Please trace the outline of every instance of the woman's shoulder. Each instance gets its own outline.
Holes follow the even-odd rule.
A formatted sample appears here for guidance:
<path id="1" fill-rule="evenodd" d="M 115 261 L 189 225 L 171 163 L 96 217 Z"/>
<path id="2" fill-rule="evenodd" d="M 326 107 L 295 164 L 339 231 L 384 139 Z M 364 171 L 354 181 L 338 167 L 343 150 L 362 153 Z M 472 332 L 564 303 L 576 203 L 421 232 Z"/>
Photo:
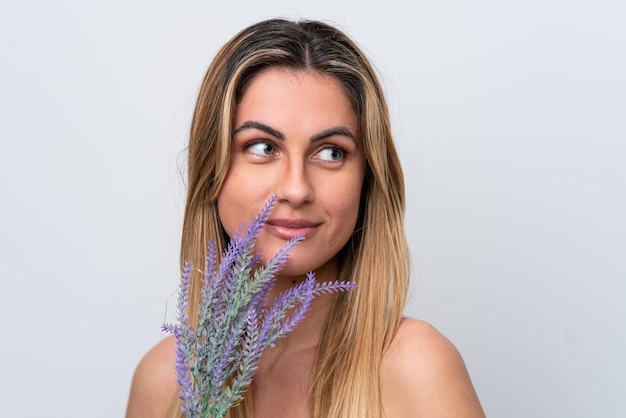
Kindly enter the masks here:
<path id="1" fill-rule="evenodd" d="M 446 417 L 450 416 L 477 417 L 485 417 L 462 358 L 455 346 L 442 334 L 427 322 L 406 318 L 401 323 L 394 339 L 383 360 L 381 375 L 381 386 L 383 406 L 387 416 L 426 417 Z"/>
<path id="2" fill-rule="evenodd" d="M 176 358 L 174 337 L 170 336 L 160 341 L 142 358 L 137 367 L 133 377 L 126 415 L 127 418 L 157 417 L 163 417 L 167 416 L 177 395 L 178 387 L 176 381 L 175 362 Z"/>

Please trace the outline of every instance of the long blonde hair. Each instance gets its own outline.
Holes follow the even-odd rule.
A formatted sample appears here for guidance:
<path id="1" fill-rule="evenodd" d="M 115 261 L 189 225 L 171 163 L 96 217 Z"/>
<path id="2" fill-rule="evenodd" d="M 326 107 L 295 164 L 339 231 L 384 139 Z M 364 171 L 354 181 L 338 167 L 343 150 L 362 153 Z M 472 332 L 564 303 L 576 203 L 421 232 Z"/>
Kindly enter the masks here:
<path id="1" fill-rule="evenodd" d="M 341 83 L 350 99 L 359 120 L 359 134 L 365 159 L 366 169 L 359 219 L 354 234 L 342 251 L 340 279 L 356 281 L 357 287 L 355 291 L 339 295 L 337 302 L 332 308 L 319 343 L 309 401 L 312 418 L 378 418 L 382 417 L 379 381 L 382 358 L 398 328 L 404 309 L 409 277 L 409 260 L 404 229 L 404 183 L 398 157 L 392 140 L 388 112 L 383 93 L 372 66 L 357 46 L 342 32 L 327 24 L 314 21 L 295 22 L 279 19 L 272 19 L 255 24 L 241 31 L 220 50 L 207 71 L 200 90 L 192 123 L 188 151 L 188 190 L 182 236 L 181 261 L 191 261 L 197 266 L 203 266 L 208 241 L 216 241 L 222 251 L 228 239 L 221 226 L 217 210 L 217 198 L 229 169 L 232 126 L 235 111 L 249 81 L 262 70 L 272 66 L 288 67 L 297 70 L 312 70 L 336 77 Z M 200 276 L 192 278 L 189 297 L 189 317 L 196 317 L 200 291 Z M 243 402 L 229 413 L 231 418 L 252 417 L 251 397 L 249 393 Z"/>

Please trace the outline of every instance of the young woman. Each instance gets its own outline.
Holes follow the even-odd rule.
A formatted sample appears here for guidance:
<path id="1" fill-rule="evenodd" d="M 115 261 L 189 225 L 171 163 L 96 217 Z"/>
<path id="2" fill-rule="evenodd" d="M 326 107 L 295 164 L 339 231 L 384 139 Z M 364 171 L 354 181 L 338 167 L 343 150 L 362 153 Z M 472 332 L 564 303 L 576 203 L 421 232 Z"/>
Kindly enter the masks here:
<path id="1" fill-rule="evenodd" d="M 409 280 L 409 260 L 404 231 L 404 184 L 399 161 L 392 141 L 387 108 L 379 82 L 369 62 L 355 44 L 336 28 L 319 22 L 267 20 L 243 30 L 223 47 L 209 68 L 200 90 L 191 130 L 188 160 L 188 192 L 183 230 L 181 259 L 201 266 L 204 262 L 207 242 L 214 239 L 223 248 L 241 222 L 249 222 L 273 193 L 277 202 L 255 248 L 267 260 L 295 233 L 306 238 L 293 252 L 275 284 L 275 295 L 304 279 L 306 273 L 314 270 L 319 281 L 349 280 L 358 283 L 354 291 L 316 298 L 305 320 L 274 348 L 266 350 L 244 401 L 230 412 L 230 417 L 287 418 L 480 417 L 484 415 L 460 355 L 447 339 L 426 323 L 402 317 Z M 128 418 L 181 416 L 176 382 L 174 341 L 167 337 L 142 359 L 134 376 L 127 413 Z M 190 290 L 190 317 L 194 318 L 199 296 L 199 277 L 195 277 Z"/>

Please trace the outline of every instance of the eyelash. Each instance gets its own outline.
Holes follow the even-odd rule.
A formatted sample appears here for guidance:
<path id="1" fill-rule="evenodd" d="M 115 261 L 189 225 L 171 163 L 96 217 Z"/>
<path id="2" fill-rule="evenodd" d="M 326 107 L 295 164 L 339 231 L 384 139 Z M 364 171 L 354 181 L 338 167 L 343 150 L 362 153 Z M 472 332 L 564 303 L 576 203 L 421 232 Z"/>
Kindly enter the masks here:
<path id="1" fill-rule="evenodd" d="M 348 154 L 348 152 L 345 148 L 334 145 L 329 145 L 331 146 L 326 146 L 319 150 L 315 155 L 319 155 L 322 152 L 328 150 L 334 151 L 338 151 L 340 154 L 340 158 L 337 160 L 328 160 L 330 161 L 323 160 L 324 162 L 333 163 L 337 163 L 341 162 L 345 160 Z"/>
<path id="2" fill-rule="evenodd" d="M 274 154 L 278 148 L 271 141 L 267 140 L 257 139 L 259 140 L 252 140 L 248 142 L 241 147 L 244 152 L 249 152 L 254 155 L 262 157 L 265 156 L 270 156 Z M 339 160 L 323 160 L 319 158 L 315 158 L 315 159 L 331 164 L 336 163 L 343 162 L 349 154 L 349 151 L 343 147 L 335 145 L 328 144 L 317 151 L 314 155 L 317 156 L 322 152 L 328 150 L 338 151 L 341 154 Z M 272 154 L 262 154 L 254 153 L 249 150 L 256 145 L 260 145 L 261 144 L 268 145 L 272 147 L 273 150 Z"/>
<path id="3" fill-rule="evenodd" d="M 263 144 L 268 145 L 272 147 L 274 152 L 275 152 L 277 147 L 270 141 L 266 140 L 251 140 L 242 146 L 242 150 L 246 152 L 249 152 L 249 151 L 253 146 Z M 252 153 L 251 151 L 251 153 L 255 155 L 259 155 L 261 154 Z"/>

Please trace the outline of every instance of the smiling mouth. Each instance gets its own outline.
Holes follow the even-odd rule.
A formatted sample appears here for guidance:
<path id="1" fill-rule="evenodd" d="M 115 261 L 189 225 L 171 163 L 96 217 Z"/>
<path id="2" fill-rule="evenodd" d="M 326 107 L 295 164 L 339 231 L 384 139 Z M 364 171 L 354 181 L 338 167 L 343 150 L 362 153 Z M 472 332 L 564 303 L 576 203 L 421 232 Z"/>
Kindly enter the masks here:
<path id="1" fill-rule="evenodd" d="M 291 239 L 297 236 L 300 236 L 306 238 L 310 237 L 317 229 L 320 224 L 313 222 L 301 220 L 281 219 L 271 219 L 266 222 L 265 227 L 269 232 L 278 237 L 284 239 Z"/>

